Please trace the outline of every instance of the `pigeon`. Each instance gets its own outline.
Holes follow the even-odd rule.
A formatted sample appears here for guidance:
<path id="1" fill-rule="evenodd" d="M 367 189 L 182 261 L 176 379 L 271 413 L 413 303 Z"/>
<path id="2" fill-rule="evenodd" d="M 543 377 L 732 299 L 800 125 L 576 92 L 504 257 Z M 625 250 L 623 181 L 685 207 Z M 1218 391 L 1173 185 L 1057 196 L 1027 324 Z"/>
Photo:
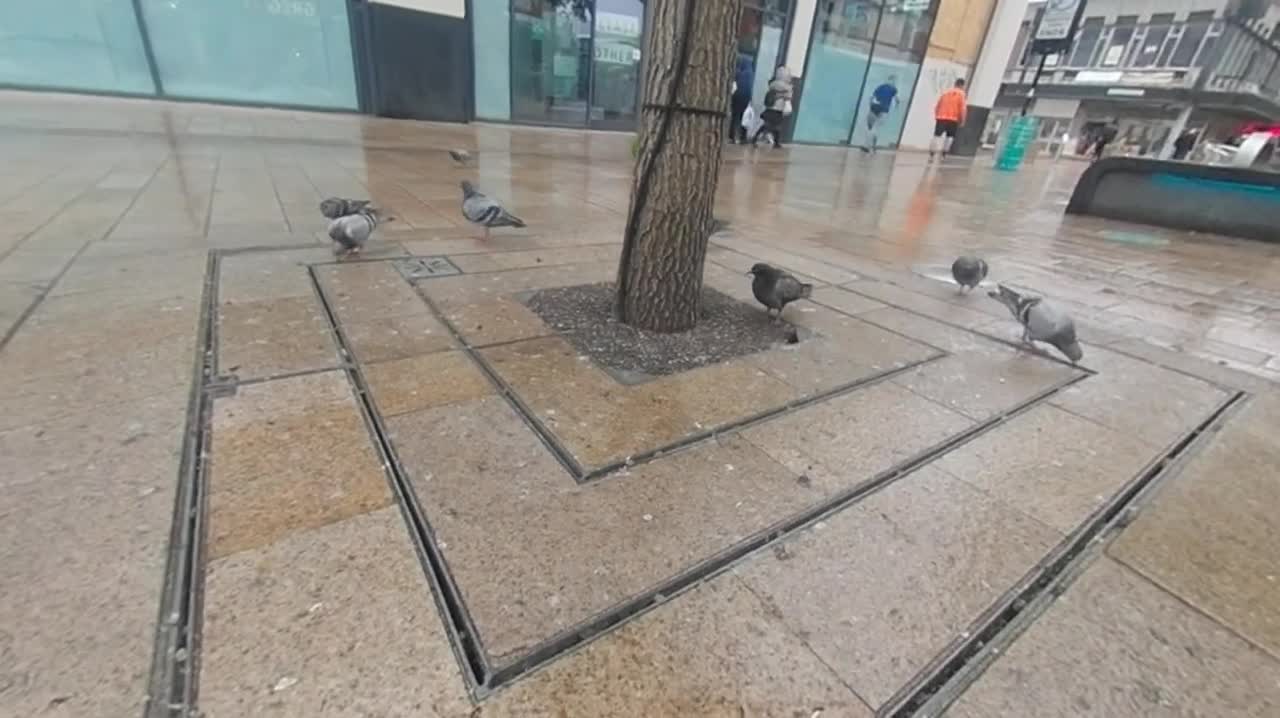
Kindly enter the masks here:
<path id="1" fill-rule="evenodd" d="M 730 226 L 730 221 L 718 219 L 713 217 L 712 222 L 712 229 L 711 233 L 714 235 L 727 230 Z"/>
<path id="2" fill-rule="evenodd" d="M 775 321 L 779 318 L 786 304 L 801 298 L 808 298 L 812 292 L 812 285 L 799 282 L 795 277 L 788 273 L 765 263 L 756 263 L 747 274 L 753 276 L 752 289 L 755 298 L 766 307 L 767 312 L 771 317 L 773 311 L 777 311 Z"/>
<path id="3" fill-rule="evenodd" d="M 982 280 L 986 278 L 989 269 L 987 263 L 982 259 L 969 255 L 965 255 L 956 259 L 951 268 L 953 278 L 960 287 L 961 294 L 967 289 L 972 289 L 979 286 Z"/>
<path id="4" fill-rule="evenodd" d="M 357 213 L 339 217 L 331 220 L 328 229 L 329 236 L 335 243 L 335 251 L 339 254 L 355 254 L 359 252 L 377 227 L 384 222 L 393 221 L 394 217 L 381 217 L 376 209 L 368 207 L 361 207 Z"/>
<path id="5" fill-rule="evenodd" d="M 356 214 L 370 205 L 370 200 L 358 200 L 335 197 L 330 197 L 320 202 L 320 210 L 323 216 L 332 220 L 342 217 Z"/>
<path id="6" fill-rule="evenodd" d="M 462 214 L 469 221 L 484 227 L 486 241 L 489 237 L 491 229 L 497 227 L 526 227 L 525 222 L 510 213 L 494 200 L 481 193 L 468 181 L 462 181 L 461 186 L 463 193 Z"/>
<path id="7" fill-rule="evenodd" d="M 447 152 L 453 160 L 458 164 L 464 166 L 468 165 L 471 159 L 471 155 L 468 151 L 460 149 L 451 149 Z"/>
<path id="8" fill-rule="evenodd" d="M 1064 354 L 1074 366 L 1084 355 L 1077 338 L 1073 320 L 1066 314 L 1047 303 L 1042 298 L 1022 295 L 1001 285 L 997 285 L 997 291 L 988 293 L 988 295 L 1005 305 L 1024 328 L 1022 341 L 1034 345 L 1035 340 L 1051 344 Z"/>

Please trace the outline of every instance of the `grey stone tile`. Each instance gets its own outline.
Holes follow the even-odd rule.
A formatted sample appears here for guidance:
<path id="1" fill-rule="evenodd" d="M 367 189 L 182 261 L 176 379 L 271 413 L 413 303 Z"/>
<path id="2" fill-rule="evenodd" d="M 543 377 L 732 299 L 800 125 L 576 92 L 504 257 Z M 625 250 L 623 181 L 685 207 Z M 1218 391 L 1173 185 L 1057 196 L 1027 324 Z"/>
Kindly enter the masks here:
<path id="1" fill-rule="evenodd" d="M 927 467 L 782 543 L 776 550 L 759 554 L 734 572 L 846 682 L 873 706 L 879 707 L 962 632 L 1060 540 L 1059 534 L 978 490 Z"/>
<path id="2" fill-rule="evenodd" d="M 211 562 L 207 573 L 201 678 L 200 709 L 211 718 L 226 716 L 412 715 L 451 718 L 468 714 L 472 709 L 458 666 L 398 508 L 389 508 L 296 533 L 274 544 Z"/>
<path id="3" fill-rule="evenodd" d="M 1280 603 L 1274 599 L 1280 586 L 1280 521 L 1274 509 L 1280 502 L 1280 484 L 1277 480 L 1280 454 L 1274 439 L 1274 428 L 1280 425 L 1280 398 L 1272 395 L 1256 398 L 1213 437 L 1210 444 L 1162 487 L 1151 503 L 1110 548 L 1110 554 L 1255 643 L 1280 656 Z"/>
<path id="4" fill-rule="evenodd" d="M 985 718 L 998 715 L 1030 715 L 1050 717 L 1177 716 L 1253 717 L 1273 715 L 1280 711 L 1279 663 L 1123 567 L 1103 558 L 1095 564 L 989 668 L 947 713 L 948 718 Z"/>

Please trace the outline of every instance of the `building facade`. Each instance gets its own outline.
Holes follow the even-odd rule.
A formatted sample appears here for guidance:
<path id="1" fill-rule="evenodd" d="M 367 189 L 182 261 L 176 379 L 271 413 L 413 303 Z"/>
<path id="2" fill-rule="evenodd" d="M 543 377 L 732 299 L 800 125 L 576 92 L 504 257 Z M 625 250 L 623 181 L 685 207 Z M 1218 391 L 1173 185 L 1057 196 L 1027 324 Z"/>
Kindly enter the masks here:
<path id="1" fill-rule="evenodd" d="M 391 117 L 451 121 L 491 121 L 626 131 L 635 127 L 643 56 L 644 0 L 51 0 L 27 4 L 0 24 L 0 86 L 368 113 Z M 754 64 L 753 103 L 759 111 L 773 69 L 785 63 L 797 79 L 795 111 L 786 128 L 794 142 L 863 145 L 871 95 L 880 85 L 894 85 L 898 97 L 877 131 L 880 144 L 925 145 L 932 128 L 932 106 L 938 94 L 971 71 L 984 41 L 995 0 L 744 0 L 737 42 L 738 56 Z"/>
<path id="2" fill-rule="evenodd" d="M 1001 128 L 1025 107 L 1040 118 L 1041 148 L 1056 151 L 1061 142 L 1066 153 L 1083 153 L 1096 129 L 1114 119 L 1120 128 L 1115 150 L 1130 155 L 1156 155 L 1169 152 L 1173 140 L 1186 128 L 1198 131 L 1200 137 L 1226 139 L 1249 122 L 1280 122 L 1280 1 L 1264 0 L 1089 0 L 1070 50 L 1043 58 L 1044 70 L 1031 102 L 1031 85 L 1042 58 L 1032 53 L 1030 41 L 1046 3 L 1030 3 L 1006 69 L 1003 85 L 986 129 L 986 141 L 994 144 Z"/>

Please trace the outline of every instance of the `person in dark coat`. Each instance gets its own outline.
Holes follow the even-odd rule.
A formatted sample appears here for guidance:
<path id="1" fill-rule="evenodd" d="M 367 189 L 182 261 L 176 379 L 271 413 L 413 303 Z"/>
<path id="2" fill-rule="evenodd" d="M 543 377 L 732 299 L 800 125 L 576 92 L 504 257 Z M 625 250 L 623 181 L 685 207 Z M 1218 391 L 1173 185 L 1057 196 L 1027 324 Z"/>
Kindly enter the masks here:
<path id="1" fill-rule="evenodd" d="M 1178 136 L 1174 142 L 1173 160 L 1185 160 L 1194 148 L 1197 142 L 1198 138 L 1197 134 L 1195 130 L 1187 130 Z"/>
<path id="2" fill-rule="evenodd" d="M 1099 130 L 1093 151 L 1093 159 L 1096 161 L 1103 157 L 1106 147 L 1115 140 L 1119 132 L 1118 122 L 1113 118 Z"/>
<path id="3" fill-rule="evenodd" d="M 731 97 L 731 116 L 729 130 L 729 141 L 746 143 L 746 129 L 742 127 L 743 116 L 752 99 L 752 88 L 754 81 L 754 62 L 752 58 L 742 55 L 738 57 L 734 80 L 735 87 Z"/>

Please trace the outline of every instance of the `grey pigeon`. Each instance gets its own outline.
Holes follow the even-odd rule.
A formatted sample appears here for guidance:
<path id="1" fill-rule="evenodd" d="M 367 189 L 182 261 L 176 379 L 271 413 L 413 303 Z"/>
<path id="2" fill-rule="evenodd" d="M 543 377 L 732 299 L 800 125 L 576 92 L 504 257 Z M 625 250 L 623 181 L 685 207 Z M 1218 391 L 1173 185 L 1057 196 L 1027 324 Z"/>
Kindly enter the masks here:
<path id="1" fill-rule="evenodd" d="M 370 200 L 358 200 L 335 197 L 330 197 L 320 202 L 320 210 L 323 216 L 331 220 L 350 215 L 356 214 L 370 205 Z"/>
<path id="2" fill-rule="evenodd" d="M 998 284 L 996 292 L 987 292 L 989 296 L 1004 304 L 1023 326 L 1023 341 L 1032 344 L 1036 341 L 1046 342 L 1057 348 L 1074 364 L 1083 357 L 1083 352 L 1077 338 L 1073 320 L 1065 313 L 1052 306 L 1039 297 L 1026 296 Z"/>
<path id="3" fill-rule="evenodd" d="M 462 181 L 461 186 L 463 193 L 462 214 L 469 221 L 484 227 L 486 241 L 489 237 L 491 229 L 497 227 L 526 227 L 524 222 L 504 209 L 499 203 L 476 190 L 474 186 L 468 181 Z"/>
<path id="4" fill-rule="evenodd" d="M 458 164 L 464 166 L 468 165 L 471 159 L 471 155 L 468 151 L 460 149 L 451 149 L 447 152 L 453 160 Z"/>
<path id="5" fill-rule="evenodd" d="M 795 277 L 785 271 L 764 263 L 756 263 L 747 274 L 753 276 L 752 289 L 755 298 L 766 307 L 767 314 L 771 315 L 776 310 L 775 320 L 779 318 L 786 304 L 799 299 L 811 297 L 812 285 L 799 282 Z"/>
<path id="6" fill-rule="evenodd" d="M 377 210 L 369 207 L 363 207 L 357 213 L 336 218 L 331 221 L 328 228 L 329 237 L 335 242 L 335 250 L 340 254 L 355 254 L 359 252 L 375 230 L 381 223 L 394 220 L 394 217 L 380 217 Z"/>
<path id="7" fill-rule="evenodd" d="M 712 222 L 712 234 L 716 234 L 727 230 L 730 226 L 730 221 L 718 219 L 713 217 Z"/>
<path id="8" fill-rule="evenodd" d="M 965 255 L 956 259 L 951 268 L 953 278 L 960 287 L 960 292 L 978 287 L 986 277 L 989 269 L 987 263 L 982 259 L 969 255 Z"/>

